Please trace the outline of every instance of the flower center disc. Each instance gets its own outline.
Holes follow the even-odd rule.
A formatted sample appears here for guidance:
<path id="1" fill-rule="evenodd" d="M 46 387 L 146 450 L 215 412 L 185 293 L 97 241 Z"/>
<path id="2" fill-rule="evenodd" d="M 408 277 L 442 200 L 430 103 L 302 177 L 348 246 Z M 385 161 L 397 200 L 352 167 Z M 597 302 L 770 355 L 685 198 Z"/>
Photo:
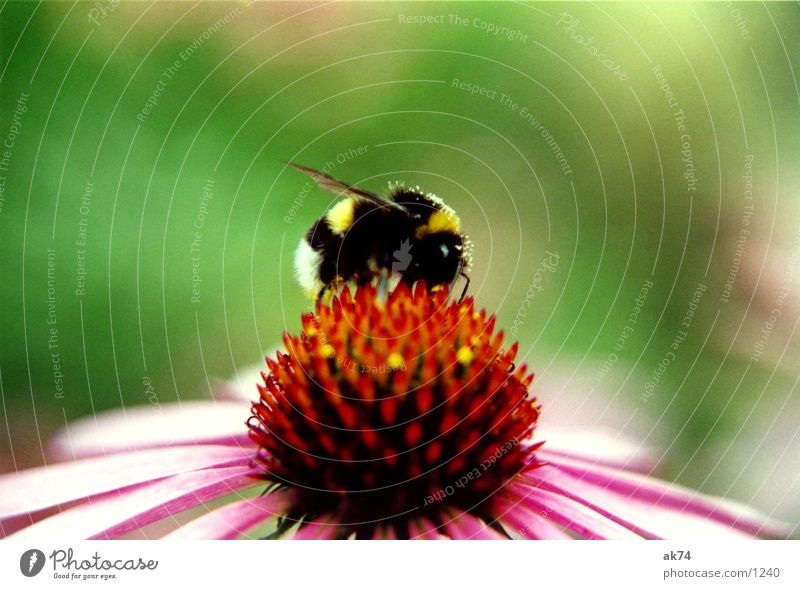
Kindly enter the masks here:
<path id="1" fill-rule="evenodd" d="M 248 423 L 251 436 L 260 447 L 258 458 L 266 479 L 293 489 L 296 502 L 291 517 L 314 517 L 330 514 L 357 532 L 389 520 L 396 521 L 422 512 L 436 522 L 451 506 L 481 514 L 481 503 L 533 460 L 537 446 L 530 441 L 540 410 L 527 390 L 534 376 L 523 366 L 514 368 L 517 345 L 502 351 L 503 334 L 494 332 L 495 318 L 474 310 L 473 301 L 449 302 L 446 290 L 432 293 L 420 283 L 413 291 L 401 282 L 384 303 L 372 286 L 359 287 L 354 298 L 346 288 L 330 305 L 318 304 L 315 313 L 303 316 L 300 336 L 284 335 L 285 352 L 267 360 L 268 370 Z"/>

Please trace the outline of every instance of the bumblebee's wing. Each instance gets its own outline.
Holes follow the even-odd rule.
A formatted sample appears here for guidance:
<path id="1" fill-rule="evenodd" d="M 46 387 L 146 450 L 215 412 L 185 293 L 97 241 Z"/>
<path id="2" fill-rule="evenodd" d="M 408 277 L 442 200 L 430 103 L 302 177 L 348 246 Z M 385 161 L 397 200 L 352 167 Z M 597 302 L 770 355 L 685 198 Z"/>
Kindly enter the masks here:
<path id="1" fill-rule="evenodd" d="M 323 172 L 291 162 L 285 162 L 289 165 L 309 176 L 318 183 L 320 187 L 339 196 L 350 196 L 364 199 L 370 201 L 379 206 L 400 210 L 407 213 L 406 209 L 394 202 L 381 197 L 371 192 L 362 189 L 358 187 L 336 179 Z"/>

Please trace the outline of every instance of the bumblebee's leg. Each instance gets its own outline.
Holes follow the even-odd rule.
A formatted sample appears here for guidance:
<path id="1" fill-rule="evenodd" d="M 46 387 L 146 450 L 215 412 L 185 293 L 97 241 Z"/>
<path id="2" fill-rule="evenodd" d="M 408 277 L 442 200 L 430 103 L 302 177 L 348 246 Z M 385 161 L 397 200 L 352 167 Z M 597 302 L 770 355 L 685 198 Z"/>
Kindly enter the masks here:
<path id="1" fill-rule="evenodd" d="M 388 288 L 389 278 L 386 273 L 382 273 L 378 280 L 378 286 L 377 290 L 378 296 L 378 300 L 382 301 L 385 303 L 388 299 Z"/>
<path id="2" fill-rule="evenodd" d="M 316 303 L 317 305 L 322 304 L 324 304 L 324 298 L 328 291 L 330 290 L 331 286 L 330 284 L 325 284 L 320 290 L 316 298 Z"/>
<path id="3" fill-rule="evenodd" d="M 461 303 L 465 297 L 467 291 L 470 284 L 470 278 L 467 274 L 462 271 L 463 272 L 458 272 L 460 276 L 464 277 L 465 281 L 465 284 L 459 299 L 457 303 Z"/>

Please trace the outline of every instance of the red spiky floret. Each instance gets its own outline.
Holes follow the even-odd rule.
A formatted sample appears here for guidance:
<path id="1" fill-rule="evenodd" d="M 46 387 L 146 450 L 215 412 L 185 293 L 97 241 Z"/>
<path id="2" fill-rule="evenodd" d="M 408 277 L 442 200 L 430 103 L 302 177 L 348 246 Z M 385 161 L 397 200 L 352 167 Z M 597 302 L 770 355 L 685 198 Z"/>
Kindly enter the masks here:
<path id="1" fill-rule="evenodd" d="M 435 521 L 449 506 L 480 513 L 482 501 L 494 493 L 521 470 L 535 462 L 536 445 L 530 441 L 540 410 L 527 390 L 534 376 L 524 366 L 514 367 L 517 344 L 503 350 L 503 333 L 494 331 L 495 318 L 474 310 L 473 299 L 449 303 L 447 291 L 431 292 L 420 283 L 413 291 L 402 282 L 384 302 L 372 286 L 360 287 L 353 297 L 347 288 L 329 305 L 318 304 L 314 313 L 303 315 L 300 336 L 284 335 L 285 351 L 267 359 L 268 373 L 262 373 L 264 384 L 259 386 L 260 401 L 253 403 L 249 434 L 260 447 L 258 461 L 264 466 L 264 478 L 295 490 L 296 503 L 291 517 L 315 517 L 331 513 L 353 530 L 363 529 L 366 536 L 377 523 L 389 521 L 403 535 L 401 522 L 407 515 L 423 513 Z"/>

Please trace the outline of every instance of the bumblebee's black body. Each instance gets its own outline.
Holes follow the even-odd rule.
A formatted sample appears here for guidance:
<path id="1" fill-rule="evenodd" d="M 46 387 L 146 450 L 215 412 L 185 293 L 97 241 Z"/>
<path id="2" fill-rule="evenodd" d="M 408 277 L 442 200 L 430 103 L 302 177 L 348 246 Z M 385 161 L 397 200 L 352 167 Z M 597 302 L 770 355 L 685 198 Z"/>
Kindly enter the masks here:
<path id="1" fill-rule="evenodd" d="M 410 284 L 423 279 L 430 287 L 453 283 L 460 274 L 464 276 L 468 263 L 467 238 L 460 231 L 460 224 L 454 212 L 436 196 L 424 193 L 417 188 L 395 187 L 385 199 L 334 179 L 322 173 L 292 164 L 297 168 L 309 174 L 324 187 L 338 193 L 345 199 L 333 207 L 310 228 L 298 250 L 296 262 L 299 278 L 310 294 L 320 296 L 334 284 L 350 282 L 363 285 L 379 278 L 387 279 L 394 276 Z"/>

